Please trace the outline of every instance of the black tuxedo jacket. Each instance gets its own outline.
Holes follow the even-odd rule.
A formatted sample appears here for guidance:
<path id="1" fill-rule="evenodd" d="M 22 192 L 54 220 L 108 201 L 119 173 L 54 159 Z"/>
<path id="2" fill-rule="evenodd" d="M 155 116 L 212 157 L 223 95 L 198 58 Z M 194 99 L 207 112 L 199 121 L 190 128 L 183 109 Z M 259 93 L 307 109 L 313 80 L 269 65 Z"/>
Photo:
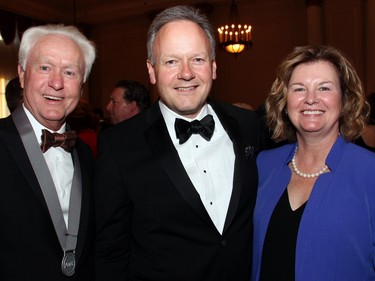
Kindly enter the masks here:
<path id="1" fill-rule="evenodd" d="M 154 104 L 150 109 L 102 133 L 99 139 L 99 154 L 95 186 L 96 219 L 97 227 L 96 262 L 96 280 L 101 281 L 133 280 L 188 281 L 218 281 L 223 280 L 248 281 L 250 277 L 252 248 L 252 215 L 255 202 L 257 184 L 256 151 L 259 145 L 259 123 L 255 113 L 226 104 L 221 104 L 212 101 L 211 104 L 232 141 L 236 158 L 232 194 L 223 233 L 222 235 L 217 231 L 186 172 L 170 137 L 158 104 Z"/>
<path id="2" fill-rule="evenodd" d="M 93 269 L 94 255 L 93 247 L 94 239 L 94 219 L 91 214 L 93 210 L 93 199 L 89 188 L 93 178 L 93 157 L 89 147 L 78 140 L 76 148 L 81 166 L 82 178 L 82 201 L 80 222 L 76 252 L 78 263 L 75 276 L 68 278 L 63 275 L 61 269 L 61 262 L 63 255 L 46 203 L 32 166 L 12 118 L 10 116 L 0 120 L 0 222 L 1 226 L 0 237 L 0 279 L 6 281 L 47 281 L 78 280 L 93 281 Z"/>

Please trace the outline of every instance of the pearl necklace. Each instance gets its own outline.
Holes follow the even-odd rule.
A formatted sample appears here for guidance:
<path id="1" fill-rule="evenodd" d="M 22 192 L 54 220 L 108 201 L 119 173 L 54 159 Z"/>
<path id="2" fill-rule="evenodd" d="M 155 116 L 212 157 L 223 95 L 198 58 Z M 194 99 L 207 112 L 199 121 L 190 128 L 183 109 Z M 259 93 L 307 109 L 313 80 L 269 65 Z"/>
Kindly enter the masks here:
<path id="1" fill-rule="evenodd" d="M 293 170 L 296 174 L 297 175 L 306 179 L 306 178 L 308 179 L 320 176 L 322 174 L 328 169 L 328 166 L 326 165 L 319 171 L 315 173 L 307 174 L 309 173 L 303 173 L 297 168 L 296 161 L 295 162 L 296 155 L 298 148 L 297 146 L 295 152 L 295 153 L 292 159 L 292 166 Z"/>

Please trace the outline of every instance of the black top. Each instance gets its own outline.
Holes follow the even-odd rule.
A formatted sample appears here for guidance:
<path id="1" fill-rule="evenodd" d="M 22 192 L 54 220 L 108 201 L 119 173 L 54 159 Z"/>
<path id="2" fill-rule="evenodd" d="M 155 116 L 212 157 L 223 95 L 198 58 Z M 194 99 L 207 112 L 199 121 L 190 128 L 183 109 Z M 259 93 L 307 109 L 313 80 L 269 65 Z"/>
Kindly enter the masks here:
<path id="1" fill-rule="evenodd" d="M 295 253 L 298 230 L 300 222 L 306 203 L 294 211 L 291 209 L 288 196 L 287 190 L 286 188 L 274 210 L 269 223 L 263 249 L 261 270 L 260 277 L 260 281 L 295 281 Z"/>

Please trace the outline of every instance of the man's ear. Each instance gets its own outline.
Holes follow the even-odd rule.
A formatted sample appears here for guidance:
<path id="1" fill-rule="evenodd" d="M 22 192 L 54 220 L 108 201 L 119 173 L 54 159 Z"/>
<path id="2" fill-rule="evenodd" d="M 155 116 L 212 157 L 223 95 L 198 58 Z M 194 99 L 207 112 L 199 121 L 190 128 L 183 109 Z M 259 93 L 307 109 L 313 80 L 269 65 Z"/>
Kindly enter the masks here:
<path id="1" fill-rule="evenodd" d="M 24 79 L 25 72 L 19 64 L 18 67 L 18 74 L 21 88 L 24 88 L 24 81 L 25 77 Z"/>
<path id="2" fill-rule="evenodd" d="M 131 101 L 133 102 L 128 103 L 128 105 L 130 108 L 130 112 L 134 113 L 132 114 L 134 115 L 139 113 L 140 111 L 140 109 L 137 104 L 136 101 Z"/>
<path id="3" fill-rule="evenodd" d="M 213 61 L 212 64 L 212 78 L 214 81 L 217 77 L 217 73 L 216 72 L 217 68 L 216 61 Z"/>
<path id="4" fill-rule="evenodd" d="M 155 70 L 150 61 L 148 60 L 146 61 L 149 77 L 149 79 L 151 84 L 155 84 L 156 82 Z"/>
<path id="5" fill-rule="evenodd" d="M 82 82 L 80 92 L 80 98 L 82 98 L 84 90 L 84 85 Z"/>

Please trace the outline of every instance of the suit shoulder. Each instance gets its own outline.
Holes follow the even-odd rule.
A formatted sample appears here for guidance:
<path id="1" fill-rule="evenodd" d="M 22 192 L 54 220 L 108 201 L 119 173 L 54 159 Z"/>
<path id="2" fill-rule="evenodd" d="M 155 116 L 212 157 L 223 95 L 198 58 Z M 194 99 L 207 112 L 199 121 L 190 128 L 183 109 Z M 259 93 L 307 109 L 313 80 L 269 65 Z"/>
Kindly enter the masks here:
<path id="1" fill-rule="evenodd" d="M 371 163 L 375 163 L 375 153 L 365 148 L 353 143 L 348 143 L 348 147 L 346 151 L 347 151 L 349 160 L 350 159 L 358 159 L 358 161 L 362 162 Z"/>
<path id="2" fill-rule="evenodd" d="M 256 112 L 251 110 L 238 107 L 229 103 L 218 101 L 214 100 L 216 101 L 210 101 L 210 104 L 216 112 L 223 113 L 227 114 L 238 120 L 240 122 L 245 122 L 246 124 L 251 123 L 260 124 L 260 120 L 259 116 Z"/>
<path id="3" fill-rule="evenodd" d="M 257 164 L 259 176 L 260 179 L 267 177 L 272 173 L 280 170 L 287 163 L 288 157 L 293 149 L 293 145 L 287 144 L 280 147 L 268 150 L 264 150 L 260 152 L 257 158 Z"/>
<path id="4" fill-rule="evenodd" d="M 13 123 L 13 119 L 10 114 L 9 116 L 8 116 L 4 118 L 0 118 L 0 129 L 4 129 L 12 127 L 13 128 L 15 128 L 14 121 Z"/>
<path id="5" fill-rule="evenodd" d="M 148 126 L 146 119 L 146 117 L 143 113 L 139 113 L 133 117 L 117 124 L 105 130 L 98 135 L 98 147 L 104 142 L 105 142 L 116 147 L 128 146 L 133 144 L 139 142 L 140 139 L 143 139 L 145 131 L 147 130 Z"/>
<path id="6" fill-rule="evenodd" d="M 255 111 L 248 109 L 242 108 L 238 106 L 236 106 L 230 103 L 221 101 L 214 100 L 210 100 L 209 103 L 211 106 L 221 108 L 229 112 L 237 113 L 238 114 L 243 115 L 241 114 L 250 115 L 258 115 Z"/>
<path id="7" fill-rule="evenodd" d="M 292 147 L 293 149 L 294 144 L 286 144 L 279 147 L 271 149 L 269 149 L 261 151 L 258 157 L 258 161 L 269 161 L 276 158 L 285 158 L 290 154 Z"/>
<path id="8" fill-rule="evenodd" d="M 119 134 L 121 134 L 125 131 L 131 130 L 135 130 L 136 131 L 141 125 L 145 123 L 145 114 L 142 112 L 138 114 L 115 125 L 114 125 L 100 133 L 100 135 L 107 136 L 111 136 Z"/>
<path id="9" fill-rule="evenodd" d="M 8 141 L 10 141 L 10 137 L 11 135 L 13 139 L 14 136 L 19 136 L 19 134 L 11 116 L 8 116 L 8 117 L 0 119 L 0 138 L 4 138 Z"/>

